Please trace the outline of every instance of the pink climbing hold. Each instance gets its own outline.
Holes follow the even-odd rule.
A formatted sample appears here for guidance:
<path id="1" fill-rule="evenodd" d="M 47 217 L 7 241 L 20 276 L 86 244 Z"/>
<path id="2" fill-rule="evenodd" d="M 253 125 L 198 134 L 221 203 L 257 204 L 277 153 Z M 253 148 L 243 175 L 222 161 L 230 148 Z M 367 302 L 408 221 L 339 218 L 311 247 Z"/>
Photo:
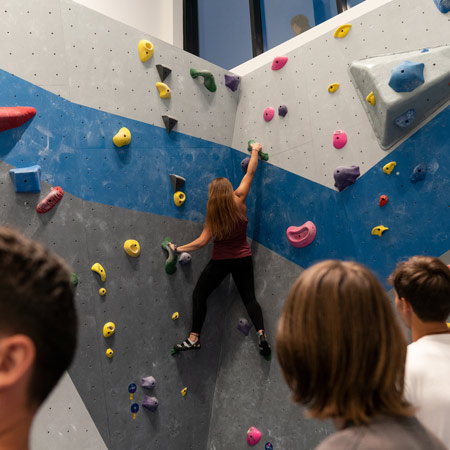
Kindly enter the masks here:
<path id="1" fill-rule="evenodd" d="M 333 133 L 333 145 L 336 149 L 340 149 L 344 147 L 346 145 L 347 141 L 347 136 L 345 132 L 340 130 L 338 130 Z"/>
<path id="2" fill-rule="evenodd" d="M 316 228 L 313 222 L 307 221 L 302 225 L 298 227 L 292 226 L 288 227 L 286 233 L 289 243 L 293 246 L 297 248 L 302 248 L 312 243 L 316 236 Z"/>
<path id="3" fill-rule="evenodd" d="M 260 440 L 262 435 L 260 431 L 254 427 L 250 427 L 248 431 L 247 432 L 247 443 L 252 446 L 256 445 Z"/>
<path id="4" fill-rule="evenodd" d="M 63 197 L 64 193 L 63 189 L 59 186 L 54 187 L 48 195 L 36 206 L 36 211 L 39 215 L 47 212 L 51 210 Z"/>
<path id="5" fill-rule="evenodd" d="M 273 119 L 275 112 L 274 108 L 270 107 L 269 107 L 264 110 L 263 116 L 266 121 L 270 121 Z"/>
<path id="6" fill-rule="evenodd" d="M 272 63 L 272 67 L 271 65 L 272 70 L 279 70 L 283 67 L 284 67 L 288 60 L 288 57 L 286 56 L 282 56 L 278 57 L 275 57 Z"/>

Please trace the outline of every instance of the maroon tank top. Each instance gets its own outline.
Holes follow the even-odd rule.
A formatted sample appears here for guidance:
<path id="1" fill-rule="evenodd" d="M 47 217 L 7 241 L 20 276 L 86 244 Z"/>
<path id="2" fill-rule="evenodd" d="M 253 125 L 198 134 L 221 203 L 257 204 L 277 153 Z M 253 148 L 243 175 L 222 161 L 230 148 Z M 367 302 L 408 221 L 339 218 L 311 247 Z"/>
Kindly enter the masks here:
<path id="1" fill-rule="evenodd" d="M 233 259 L 246 257 L 252 255 L 251 249 L 247 241 L 247 237 L 246 236 L 248 220 L 244 220 L 240 219 L 228 236 L 220 240 L 214 240 L 212 259 L 214 260 Z"/>

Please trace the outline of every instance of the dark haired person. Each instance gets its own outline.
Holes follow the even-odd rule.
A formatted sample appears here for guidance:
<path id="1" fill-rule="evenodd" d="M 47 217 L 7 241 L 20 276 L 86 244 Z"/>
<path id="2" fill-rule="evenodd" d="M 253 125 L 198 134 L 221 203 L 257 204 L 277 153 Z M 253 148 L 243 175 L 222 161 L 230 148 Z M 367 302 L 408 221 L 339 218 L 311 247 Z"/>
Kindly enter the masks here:
<path id="1" fill-rule="evenodd" d="M 302 273 L 291 289 L 282 311 L 277 338 L 277 354 L 287 383 L 292 391 L 293 400 L 308 407 L 310 415 L 318 419 L 333 419 L 337 432 L 325 440 L 316 448 L 320 450 L 378 449 L 387 450 L 445 450 L 443 444 L 414 417 L 414 410 L 404 397 L 404 367 L 406 355 L 406 342 L 390 303 L 383 289 L 372 273 L 362 265 L 352 262 L 324 261 L 309 268 Z"/>
<path id="2" fill-rule="evenodd" d="M 396 293 L 396 307 L 405 325 L 411 329 L 413 343 L 408 346 L 405 372 L 406 394 L 408 399 L 417 409 L 417 417 L 423 424 L 431 430 L 450 448 L 450 331 L 447 326 L 446 322 L 450 312 L 450 269 L 436 257 L 414 256 L 407 261 L 400 263 L 390 277 Z"/>
<path id="3" fill-rule="evenodd" d="M 73 290 L 69 271 L 63 261 L 36 243 L 12 229 L 0 228 L 0 450 L 27 450 L 29 446 L 29 432 L 35 413 L 72 361 L 76 346 L 77 330 L 77 318 L 73 298 Z"/>
<path id="4" fill-rule="evenodd" d="M 308 18 L 304 15 L 300 14 L 295 16 L 290 20 L 290 24 L 293 32 L 295 36 L 296 36 L 310 29 L 310 26 Z"/>

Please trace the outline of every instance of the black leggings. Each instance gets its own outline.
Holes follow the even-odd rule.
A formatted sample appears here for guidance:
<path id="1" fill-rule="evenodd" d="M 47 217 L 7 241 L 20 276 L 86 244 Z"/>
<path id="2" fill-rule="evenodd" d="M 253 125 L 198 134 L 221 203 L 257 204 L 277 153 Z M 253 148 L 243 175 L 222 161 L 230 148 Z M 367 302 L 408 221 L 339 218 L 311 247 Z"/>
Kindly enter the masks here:
<path id="1" fill-rule="evenodd" d="M 221 260 L 210 260 L 200 276 L 193 293 L 193 311 L 192 332 L 200 334 L 207 310 L 207 299 L 212 292 L 218 287 L 226 276 L 231 273 L 249 315 L 257 331 L 264 328 L 263 316 L 261 308 L 255 297 L 252 256 L 240 258 Z"/>

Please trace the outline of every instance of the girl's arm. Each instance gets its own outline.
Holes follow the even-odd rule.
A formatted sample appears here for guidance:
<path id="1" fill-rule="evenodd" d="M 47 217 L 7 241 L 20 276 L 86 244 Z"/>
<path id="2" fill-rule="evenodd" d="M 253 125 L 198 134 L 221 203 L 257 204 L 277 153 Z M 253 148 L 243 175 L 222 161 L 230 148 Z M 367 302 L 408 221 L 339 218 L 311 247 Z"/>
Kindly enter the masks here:
<path id="1" fill-rule="evenodd" d="M 250 161 L 248 165 L 247 172 L 244 176 L 239 186 L 235 191 L 235 194 L 244 204 L 248 195 L 258 163 L 259 152 L 260 152 L 262 148 L 261 144 L 257 143 L 253 143 L 251 146 L 252 150 L 251 157 Z"/>
<path id="2" fill-rule="evenodd" d="M 204 228 L 201 234 L 198 238 L 191 242 L 187 244 L 177 247 L 177 253 L 187 252 L 191 252 L 196 251 L 202 248 L 207 245 L 210 240 L 212 236 L 210 232 L 207 228 Z M 169 243 L 170 248 L 174 251 L 175 247 L 173 243 Z"/>

